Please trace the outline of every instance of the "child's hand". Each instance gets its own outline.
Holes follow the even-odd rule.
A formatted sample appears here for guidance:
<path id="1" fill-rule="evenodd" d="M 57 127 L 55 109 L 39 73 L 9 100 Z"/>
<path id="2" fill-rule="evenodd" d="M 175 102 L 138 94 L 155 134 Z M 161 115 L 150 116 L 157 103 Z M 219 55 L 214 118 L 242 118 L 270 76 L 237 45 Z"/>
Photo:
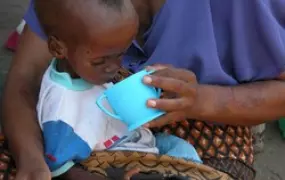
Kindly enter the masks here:
<path id="1" fill-rule="evenodd" d="M 140 169 L 135 167 L 131 169 L 126 172 L 124 169 L 120 168 L 108 168 L 106 169 L 107 177 L 108 180 L 131 180 L 134 176 L 135 175 L 139 173 L 140 171 Z"/>
<path id="2" fill-rule="evenodd" d="M 25 153 L 26 155 L 19 160 L 17 166 L 17 170 L 15 180 L 51 180 L 51 174 L 49 169 L 41 153 L 38 153 L 38 151 L 35 151 L 31 154 Z M 9 179 L 13 179 L 15 177 L 9 177 Z"/>
<path id="3" fill-rule="evenodd" d="M 139 173 L 140 171 L 140 169 L 138 168 L 134 168 L 130 170 L 126 173 L 125 172 L 124 179 L 125 180 L 130 180 L 134 175 Z"/>
<path id="4" fill-rule="evenodd" d="M 105 180 L 107 179 L 100 175 L 99 174 L 91 173 L 85 170 L 80 167 L 77 167 L 75 166 L 73 167 L 68 171 L 64 174 L 60 176 L 60 179 L 67 180 L 82 180 L 80 179 L 85 180 Z"/>
<path id="5" fill-rule="evenodd" d="M 62 179 L 65 180 L 86 180 L 109 180 L 113 178 L 106 178 L 98 174 L 92 173 L 89 172 L 79 167 L 72 167 L 68 172 L 61 176 Z M 136 168 L 133 168 L 124 174 L 120 172 L 118 171 L 113 171 L 112 174 L 116 179 L 117 180 L 130 180 L 131 178 L 131 177 L 140 172 L 140 169 Z M 118 172 L 118 174 L 115 173 Z M 123 174 L 123 176 L 121 175 Z"/>

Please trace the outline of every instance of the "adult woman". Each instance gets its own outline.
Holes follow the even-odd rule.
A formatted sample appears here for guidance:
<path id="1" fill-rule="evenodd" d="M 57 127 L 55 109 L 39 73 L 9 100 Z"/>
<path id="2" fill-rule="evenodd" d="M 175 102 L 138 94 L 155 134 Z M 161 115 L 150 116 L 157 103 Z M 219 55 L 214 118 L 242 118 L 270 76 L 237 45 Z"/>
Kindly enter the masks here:
<path id="1" fill-rule="evenodd" d="M 257 124 L 284 116 L 285 97 L 280 96 L 285 89 L 284 76 L 285 52 L 284 48 L 285 36 L 282 19 L 285 15 L 283 11 L 285 4 L 280 1 L 257 0 L 251 1 L 244 0 L 238 1 L 231 0 L 215 1 L 161 0 L 154 1 L 148 0 L 134 0 L 133 4 L 139 16 L 140 24 L 137 39 L 129 49 L 124 59 L 126 63 L 125 66 L 135 71 L 144 65 L 159 64 L 170 64 L 177 68 L 169 68 L 159 71 L 156 75 L 146 78 L 145 82 L 168 91 L 174 92 L 172 99 L 150 101 L 149 106 L 168 111 L 167 115 L 149 124 L 153 127 L 185 119 L 202 119 L 215 123 L 205 123 L 198 121 L 189 121 L 190 125 L 196 128 L 190 130 L 192 138 L 186 136 L 197 147 L 199 152 L 210 165 L 220 162 L 235 165 L 239 167 L 237 174 L 242 170 L 249 173 L 253 173 L 249 166 L 253 160 L 251 146 L 251 135 L 248 126 Z M 25 30 L 18 51 L 9 74 L 4 97 L 4 129 L 9 140 L 20 173 L 27 177 L 37 172 L 37 179 L 46 177 L 47 168 L 42 155 L 42 142 L 40 138 L 40 131 L 35 119 L 35 107 L 40 79 L 51 58 L 44 39 L 38 38 L 44 36 L 39 27 L 32 7 L 25 17 L 28 26 Z M 36 163 L 25 166 L 32 161 Z M 225 126 L 217 124 L 230 124 Z"/>

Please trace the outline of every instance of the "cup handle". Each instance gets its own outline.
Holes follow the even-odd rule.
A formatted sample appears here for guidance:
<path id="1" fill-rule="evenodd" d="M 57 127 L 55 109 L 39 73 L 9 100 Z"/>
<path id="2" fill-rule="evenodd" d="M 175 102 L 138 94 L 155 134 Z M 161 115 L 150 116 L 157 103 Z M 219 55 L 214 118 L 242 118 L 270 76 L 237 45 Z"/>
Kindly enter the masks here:
<path id="1" fill-rule="evenodd" d="M 162 89 L 160 88 L 155 88 L 155 89 L 157 93 L 158 97 L 160 97 L 162 93 Z"/>
<path id="2" fill-rule="evenodd" d="M 156 91 L 158 96 L 160 97 L 162 92 L 162 89 L 160 88 L 153 87 L 155 91 Z M 149 75 L 155 72 L 155 70 L 149 70 L 151 71 L 147 71 L 148 76 Z"/>
<path id="3" fill-rule="evenodd" d="M 107 96 L 105 94 L 101 95 L 97 100 L 96 103 L 99 108 L 106 114 L 116 119 L 121 120 L 121 117 L 117 115 L 112 113 L 105 108 L 102 104 L 102 100 L 105 99 L 106 99 Z"/>

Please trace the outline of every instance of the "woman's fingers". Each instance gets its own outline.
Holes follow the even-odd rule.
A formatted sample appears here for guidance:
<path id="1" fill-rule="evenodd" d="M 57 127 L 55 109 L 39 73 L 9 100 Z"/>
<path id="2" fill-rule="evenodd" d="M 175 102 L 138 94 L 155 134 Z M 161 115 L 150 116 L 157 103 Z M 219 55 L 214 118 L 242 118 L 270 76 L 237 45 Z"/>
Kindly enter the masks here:
<path id="1" fill-rule="evenodd" d="M 177 98 L 173 99 L 152 99 L 148 100 L 147 105 L 149 107 L 162 110 L 167 112 L 174 111 L 185 110 L 185 109 L 190 107 L 193 103 L 193 100 L 190 98 Z"/>
<path id="2" fill-rule="evenodd" d="M 134 168 L 125 173 L 124 178 L 124 180 L 130 180 L 133 175 L 134 177 L 134 175 L 139 173 L 140 172 L 140 168 Z"/>
<path id="3" fill-rule="evenodd" d="M 197 82 L 195 74 L 191 71 L 183 69 L 179 69 L 171 67 L 170 67 L 163 65 L 159 65 L 156 67 L 150 67 L 150 70 L 155 70 L 156 72 L 152 75 L 157 76 L 167 77 L 171 78 L 181 80 L 185 82 L 190 82 L 195 83 Z"/>
<path id="4" fill-rule="evenodd" d="M 148 100 L 147 104 L 149 107 L 162 110 L 166 112 L 166 114 L 156 119 L 145 125 L 147 127 L 159 127 L 169 123 L 184 120 L 187 118 L 187 114 L 193 105 L 197 95 L 197 90 L 199 86 L 198 86 L 196 77 L 194 73 L 190 71 L 181 69 L 174 68 L 170 67 L 168 68 L 161 66 L 156 66 L 156 68 L 154 67 L 156 71 L 152 74 L 144 77 L 143 82 L 148 85 L 158 88 L 161 88 L 163 91 L 162 97 L 159 99 L 152 99 Z"/>
<path id="5" fill-rule="evenodd" d="M 152 86 L 163 89 L 165 91 L 176 92 L 174 93 L 183 94 L 192 92 L 195 92 L 194 87 L 189 83 L 187 83 L 181 80 L 167 77 L 157 76 L 145 76 L 143 80 L 145 84 L 151 85 Z"/>

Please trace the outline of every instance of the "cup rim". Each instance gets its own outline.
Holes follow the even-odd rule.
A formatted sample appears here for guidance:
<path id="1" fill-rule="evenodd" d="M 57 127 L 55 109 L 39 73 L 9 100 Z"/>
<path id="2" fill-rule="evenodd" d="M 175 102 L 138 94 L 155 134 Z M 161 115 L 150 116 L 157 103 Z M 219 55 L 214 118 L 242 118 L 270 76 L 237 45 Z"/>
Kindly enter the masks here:
<path id="1" fill-rule="evenodd" d="M 108 91 L 115 88 L 115 86 L 121 86 L 119 85 L 123 84 L 128 80 L 132 78 L 140 73 L 147 72 L 146 69 L 142 70 L 136 73 L 131 75 L 128 77 L 117 83 L 113 84 L 114 85 L 106 89 L 106 91 Z"/>

